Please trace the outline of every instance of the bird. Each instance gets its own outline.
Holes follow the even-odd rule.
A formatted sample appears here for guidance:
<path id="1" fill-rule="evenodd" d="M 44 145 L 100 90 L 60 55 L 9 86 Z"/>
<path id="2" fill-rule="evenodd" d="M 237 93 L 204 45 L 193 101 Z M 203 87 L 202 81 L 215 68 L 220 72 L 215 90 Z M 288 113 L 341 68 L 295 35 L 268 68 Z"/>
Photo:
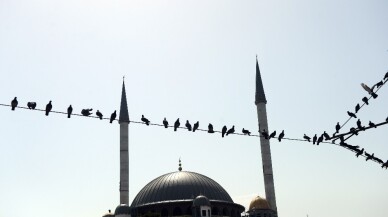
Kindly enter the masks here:
<path id="1" fill-rule="evenodd" d="M 177 128 L 180 126 L 179 117 L 174 124 L 174 131 L 177 131 Z"/>
<path id="2" fill-rule="evenodd" d="M 368 98 L 367 97 L 363 97 L 362 100 L 366 105 L 369 105 L 368 100 Z"/>
<path id="3" fill-rule="evenodd" d="M 213 126 L 211 123 L 209 123 L 208 128 L 208 133 L 214 133 Z"/>
<path id="4" fill-rule="evenodd" d="M 70 105 L 67 109 L 68 118 L 70 118 L 73 110 L 72 106 Z"/>
<path id="5" fill-rule="evenodd" d="M 388 116 L 386 119 L 386 122 L 388 122 Z"/>
<path id="6" fill-rule="evenodd" d="M 227 127 L 225 126 L 223 126 L 222 131 L 222 137 L 224 137 L 224 135 L 225 135 L 227 131 Z"/>
<path id="7" fill-rule="evenodd" d="M 116 118 L 117 114 L 116 113 L 116 109 L 111 115 L 110 119 L 110 123 L 112 123 Z"/>
<path id="8" fill-rule="evenodd" d="M 192 127 L 188 120 L 187 119 L 185 126 L 187 127 L 188 131 L 191 131 L 192 129 Z"/>
<path id="9" fill-rule="evenodd" d="M 311 138 L 305 134 L 304 133 L 304 137 L 303 138 L 309 142 L 311 142 Z"/>
<path id="10" fill-rule="evenodd" d="M 166 118 L 164 118 L 163 123 L 164 127 L 167 128 L 168 128 L 168 120 L 167 122 Z"/>
<path id="11" fill-rule="evenodd" d="M 101 121 L 103 119 L 103 115 L 98 109 L 96 113 L 96 114 L 99 118 Z"/>
<path id="12" fill-rule="evenodd" d="M 11 109 L 14 110 L 16 109 L 14 108 L 16 108 L 18 104 L 17 97 L 13 97 L 15 98 L 11 101 Z"/>
<path id="13" fill-rule="evenodd" d="M 383 163 L 381 167 L 384 168 L 384 166 L 387 170 L 388 166 L 388 160 L 384 163 Z M 388 73 L 387 72 L 387 74 L 388 74 Z"/>
<path id="14" fill-rule="evenodd" d="M 341 127 L 338 121 L 336 127 L 335 125 L 336 133 L 339 133 L 339 131 Z"/>
<path id="15" fill-rule="evenodd" d="M 358 159 L 358 156 L 362 155 L 364 151 L 364 148 L 363 148 L 357 152 L 356 156 Z"/>
<path id="16" fill-rule="evenodd" d="M 268 131 L 267 133 L 265 129 L 263 129 L 263 132 L 262 130 L 261 134 L 264 138 L 268 140 L 269 138 Z"/>
<path id="17" fill-rule="evenodd" d="M 321 143 L 323 140 L 323 135 L 322 135 L 318 138 L 317 143 L 318 146 L 320 142 Z"/>
<path id="18" fill-rule="evenodd" d="M 269 139 L 274 138 L 276 135 L 276 130 L 274 131 L 269 135 Z"/>
<path id="19" fill-rule="evenodd" d="M 361 85 L 364 89 L 365 90 L 371 95 L 372 95 L 373 98 L 377 98 L 378 95 L 375 93 L 374 93 L 372 89 L 365 84 L 363 83 L 361 83 Z"/>
<path id="20" fill-rule="evenodd" d="M 376 126 L 373 122 L 369 121 L 369 126 L 372 127 L 376 128 Z"/>
<path id="21" fill-rule="evenodd" d="M 366 161 L 369 161 L 367 160 L 373 159 L 374 155 L 374 152 L 371 156 L 369 153 L 365 152 L 366 157 L 367 155 Z"/>
<path id="22" fill-rule="evenodd" d="M 381 159 L 377 157 L 373 157 L 373 161 L 374 160 L 379 163 L 382 164 L 384 163 Z"/>
<path id="23" fill-rule="evenodd" d="M 28 108 L 31 109 L 35 109 L 37 104 L 35 103 L 37 102 L 28 102 L 27 105 Z"/>
<path id="24" fill-rule="evenodd" d="M 281 130 L 283 131 L 279 134 L 278 141 L 281 142 L 281 141 L 284 137 L 285 133 L 284 135 L 284 130 Z"/>
<path id="25" fill-rule="evenodd" d="M 81 113 L 83 116 L 88 116 L 92 114 L 91 111 L 94 109 L 83 109 L 82 108 Z"/>
<path id="26" fill-rule="evenodd" d="M 361 122 L 359 118 L 357 122 L 357 127 L 361 130 L 365 130 L 365 129 L 361 124 Z"/>
<path id="27" fill-rule="evenodd" d="M 317 140 L 317 134 L 315 134 L 313 138 L 313 144 L 315 144 Z"/>
<path id="28" fill-rule="evenodd" d="M 384 80 L 388 80 L 388 72 L 387 72 L 384 77 Z"/>
<path id="29" fill-rule="evenodd" d="M 352 127 L 350 128 L 350 132 L 351 132 L 355 135 L 357 136 L 358 134 L 358 132 L 356 128 Z"/>
<path id="30" fill-rule="evenodd" d="M 355 113 L 357 113 L 360 109 L 360 107 L 359 102 L 355 107 Z"/>
<path id="31" fill-rule="evenodd" d="M 51 101 L 52 103 L 51 99 L 48 104 L 46 106 L 45 113 L 46 111 L 45 115 L 48 116 L 50 111 L 51 111 L 52 107 Z"/>
<path id="32" fill-rule="evenodd" d="M 226 136 L 230 135 L 228 134 L 233 134 L 235 131 L 234 126 L 233 124 L 232 128 L 231 128 L 226 132 Z"/>
<path id="33" fill-rule="evenodd" d="M 250 131 L 243 128 L 242 131 L 243 134 L 246 135 L 250 136 L 251 132 Z"/>
<path id="34" fill-rule="evenodd" d="M 383 81 L 380 81 L 373 86 L 374 87 L 379 88 L 380 87 L 384 84 Z M 373 88 L 372 89 L 373 91 Z"/>
<path id="35" fill-rule="evenodd" d="M 150 122 L 147 118 L 143 117 L 145 116 L 143 114 L 141 120 L 143 122 L 148 126 L 149 126 Z"/>
<path id="36" fill-rule="evenodd" d="M 325 138 L 325 140 L 330 140 L 330 137 L 326 132 L 325 130 L 323 134 L 322 134 Z"/>
<path id="37" fill-rule="evenodd" d="M 197 121 L 193 126 L 193 132 L 194 132 L 198 129 L 199 125 L 199 121 Z"/>
<path id="38" fill-rule="evenodd" d="M 357 117 L 354 113 L 347 111 L 347 112 L 350 117 L 357 118 Z"/>

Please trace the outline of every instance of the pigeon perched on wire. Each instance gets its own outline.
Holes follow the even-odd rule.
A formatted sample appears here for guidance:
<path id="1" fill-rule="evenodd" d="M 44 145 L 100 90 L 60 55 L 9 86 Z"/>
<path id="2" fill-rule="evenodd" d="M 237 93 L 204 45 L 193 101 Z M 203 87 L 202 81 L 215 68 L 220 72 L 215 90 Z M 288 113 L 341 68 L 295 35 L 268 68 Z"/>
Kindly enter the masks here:
<path id="1" fill-rule="evenodd" d="M 313 138 L 313 144 L 315 144 L 317 140 L 317 134 L 315 134 Z"/>
<path id="2" fill-rule="evenodd" d="M 150 122 L 147 118 L 143 117 L 145 116 L 143 114 L 141 120 L 143 122 L 148 126 L 149 126 Z"/>
<path id="3" fill-rule="evenodd" d="M 324 136 L 325 140 L 330 140 L 330 137 L 326 132 L 325 130 L 324 133 L 322 135 Z"/>
<path id="4" fill-rule="evenodd" d="M 83 116 L 88 116 L 92 114 L 91 111 L 94 109 L 83 109 L 82 108 L 81 113 Z"/>
<path id="5" fill-rule="evenodd" d="M 14 108 L 16 108 L 18 104 L 17 97 L 13 97 L 15 98 L 11 101 L 11 109 L 14 110 L 16 109 Z"/>
<path id="6" fill-rule="evenodd" d="M 374 155 L 374 154 L 373 152 L 371 156 L 369 153 L 365 152 L 366 157 L 367 155 L 366 161 L 371 160 L 369 159 L 373 159 Z"/>
<path id="7" fill-rule="evenodd" d="M 222 137 L 224 137 L 227 131 L 227 127 L 225 126 L 223 126 L 221 133 L 222 133 Z"/>
<path id="8" fill-rule="evenodd" d="M 380 81 L 373 86 L 374 87 L 379 88 L 380 87 L 384 84 L 383 81 Z M 372 89 L 373 91 L 373 88 Z"/>
<path id="9" fill-rule="evenodd" d="M 226 136 L 230 135 L 228 134 L 233 134 L 235 131 L 234 125 L 233 124 L 232 128 L 231 128 L 226 132 Z"/>
<path id="10" fill-rule="evenodd" d="M 264 138 L 268 140 L 269 139 L 269 135 L 267 131 L 264 129 L 263 129 L 261 133 L 261 134 Z"/>
<path id="11" fill-rule="evenodd" d="M 384 163 L 383 163 L 381 167 L 384 168 L 384 166 L 387 170 L 388 166 L 388 160 Z M 387 74 L 388 74 L 388 73 L 387 72 Z"/>
<path id="12" fill-rule="evenodd" d="M 208 128 L 208 133 L 214 133 L 213 126 L 211 123 L 209 123 Z"/>
<path id="13" fill-rule="evenodd" d="M 369 105 L 368 98 L 367 97 L 363 97 L 362 100 L 366 105 Z"/>
<path id="14" fill-rule="evenodd" d="M 338 121 L 336 127 L 335 125 L 336 133 L 339 133 L 339 131 L 341 128 L 340 124 L 339 123 Z"/>
<path id="15" fill-rule="evenodd" d="M 179 117 L 174 124 L 174 131 L 177 131 L 177 128 L 180 126 Z"/>
<path id="16" fill-rule="evenodd" d="M 385 163 L 381 160 L 381 159 L 377 157 L 373 157 L 373 160 L 381 164 Z"/>
<path id="17" fill-rule="evenodd" d="M 116 109 L 111 115 L 110 119 L 110 123 L 112 123 L 116 118 L 117 114 L 116 113 Z"/>
<path id="18" fill-rule="evenodd" d="M 193 128 L 193 132 L 195 132 L 199 127 L 199 122 L 198 120 L 195 124 L 194 122 Z"/>
<path id="19" fill-rule="evenodd" d="M 96 113 L 96 114 L 99 118 L 101 121 L 103 119 L 103 115 L 98 109 Z"/>
<path id="20" fill-rule="evenodd" d="M 357 118 L 357 117 L 354 113 L 347 111 L 347 112 L 350 117 Z"/>
<path id="21" fill-rule="evenodd" d="M 66 117 L 70 118 L 73 110 L 72 106 L 70 105 L 67 109 L 67 114 L 68 116 Z"/>
<path id="22" fill-rule="evenodd" d="M 246 135 L 250 136 L 251 132 L 250 131 L 243 128 L 242 131 L 243 134 Z"/>
<path id="23" fill-rule="evenodd" d="M 369 126 L 372 127 L 376 128 L 376 126 L 373 122 L 369 121 Z"/>
<path id="24" fill-rule="evenodd" d="M 47 105 L 46 104 L 45 115 L 47 116 L 50 114 L 48 113 L 52 110 L 52 106 L 51 102 L 52 102 L 51 99 Z"/>
<path id="25" fill-rule="evenodd" d="M 187 120 L 185 125 L 189 132 L 190 131 L 192 130 L 192 127 L 188 120 Z"/>
<path id="26" fill-rule="evenodd" d="M 356 156 L 357 158 L 364 153 L 364 148 L 363 148 L 357 152 Z"/>
<path id="27" fill-rule="evenodd" d="M 31 109 L 35 109 L 37 104 L 35 103 L 37 102 L 28 102 L 27 105 L 28 108 Z"/>
<path id="28" fill-rule="evenodd" d="M 388 72 L 387 72 L 384 77 L 384 80 L 388 80 Z"/>
<path id="29" fill-rule="evenodd" d="M 360 107 L 359 102 L 355 107 L 355 113 L 357 113 L 360 109 Z"/>
<path id="30" fill-rule="evenodd" d="M 274 131 L 269 135 L 269 139 L 274 138 L 276 135 L 276 130 Z"/>
<path id="31" fill-rule="evenodd" d="M 164 127 L 167 128 L 168 128 L 168 120 L 167 122 L 166 118 L 164 118 L 163 123 Z"/>
<path id="32" fill-rule="evenodd" d="M 357 123 L 357 127 L 361 130 L 365 130 L 365 129 L 361 124 L 361 122 L 359 118 L 358 121 L 355 123 Z"/>
<path id="33" fill-rule="evenodd" d="M 305 134 L 304 133 L 304 137 L 303 138 L 309 142 L 311 142 L 311 138 Z"/>
<path id="34" fill-rule="evenodd" d="M 355 135 L 357 136 L 358 134 L 358 132 L 356 128 L 352 127 L 350 128 L 350 132 L 351 132 Z"/>
<path id="35" fill-rule="evenodd" d="M 375 93 L 374 93 L 372 89 L 365 84 L 363 83 L 361 83 L 361 85 L 364 89 L 365 90 L 371 95 L 372 95 L 373 98 L 377 98 L 378 95 Z"/>
<path id="36" fill-rule="evenodd" d="M 284 137 L 285 134 L 283 129 L 282 131 L 279 135 L 278 140 L 280 143 L 281 141 Z"/>

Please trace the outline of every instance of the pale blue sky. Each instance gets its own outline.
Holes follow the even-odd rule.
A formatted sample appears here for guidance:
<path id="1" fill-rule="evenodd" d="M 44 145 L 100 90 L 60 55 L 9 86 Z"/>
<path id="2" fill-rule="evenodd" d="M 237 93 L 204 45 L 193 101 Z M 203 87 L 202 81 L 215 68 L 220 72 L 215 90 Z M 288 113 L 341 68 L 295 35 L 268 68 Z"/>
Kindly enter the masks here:
<path id="1" fill-rule="evenodd" d="M 165 116 L 171 123 L 179 117 L 182 123 L 187 120 L 199 121 L 202 128 L 210 122 L 217 128 L 234 125 L 239 132 L 244 127 L 257 132 L 257 115 L 254 103 L 255 55 L 258 54 L 267 100 L 267 110 L 270 130 L 285 130 L 287 137 L 301 138 L 304 133 L 311 135 L 325 131 L 332 132 L 337 121 L 344 122 L 347 118 L 346 110 L 352 110 L 366 93 L 360 86 L 361 82 L 372 85 L 381 79 L 388 70 L 388 1 L 377 1 L 179 1 L 81 0 L 59 1 L 37 0 L 0 0 L 0 103 L 9 103 L 16 95 L 23 106 L 29 101 L 36 101 L 42 109 L 49 100 L 53 100 L 53 109 L 63 111 L 71 104 L 76 112 L 89 107 L 100 110 L 106 116 L 119 107 L 122 78 L 125 74 L 130 118 L 138 121 L 143 114 L 153 122 L 161 122 Z M 74 117 L 69 120 L 63 115 L 51 114 L 47 118 L 43 113 L 17 109 L 14 113 L 7 107 L 0 107 L 0 216 L 20 217 L 27 216 L 86 217 L 101 216 L 109 209 L 113 210 L 119 204 L 119 125 L 93 119 Z M 382 169 L 375 163 L 356 158 L 353 153 L 336 146 L 323 144 L 318 147 L 304 142 L 272 141 L 271 145 L 278 210 L 280 216 L 295 217 L 305 216 L 316 217 L 364 216 L 385 217 L 388 212 L 386 204 L 388 200 L 388 171 Z M 130 164 L 130 202 L 149 181 L 160 175 L 177 170 L 179 156 L 183 162 L 183 169 L 203 174 L 219 182 L 237 203 L 247 206 L 251 198 L 258 194 L 264 196 L 259 140 L 255 137 L 231 136 L 223 139 L 217 134 L 183 132 L 175 133 L 170 129 L 131 124 L 129 128 Z M 383 159 L 388 160 L 387 127 L 383 126 L 351 139 L 349 143 L 361 146 Z M 384 86 L 379 92 L 379 97 L 359 113 L 360 120 L 379 122 L 387 118 L 388 88 Z M 356 125 L 354 119 L 345 128 Z"/>

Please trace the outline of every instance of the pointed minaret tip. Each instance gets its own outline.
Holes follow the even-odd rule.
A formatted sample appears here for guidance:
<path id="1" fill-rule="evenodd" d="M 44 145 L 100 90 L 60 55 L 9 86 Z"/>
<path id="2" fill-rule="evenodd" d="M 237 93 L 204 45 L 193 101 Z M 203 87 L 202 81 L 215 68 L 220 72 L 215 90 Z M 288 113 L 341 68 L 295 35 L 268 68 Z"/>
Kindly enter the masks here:
<path id="1" fill-rule="evenodd" d="M 119 117 L 119 121 L 120 123 L 124 122 L 129 123 L 129 118 L 127 102 L 126 95 L 124 79 L 124 76 L 123 78 L 122 93 L 121 98 L 120 113 Z"/>
<path id="2" fill-rule="evenodd" d="M 182 171 L 182 169 L 181 158 L 179 158 L 179 165 L 178 170 L 181 171 Z"/>
<path id="3" fill-rule="evenodd" d="M 261 77 L 258 61 L 257 56 L 256 54 L 256 85 L 255 102 L 256 106 L 259 103 L 265 103 L 266 105 L 267 101 L 265 95 L 263 84 Z"/>

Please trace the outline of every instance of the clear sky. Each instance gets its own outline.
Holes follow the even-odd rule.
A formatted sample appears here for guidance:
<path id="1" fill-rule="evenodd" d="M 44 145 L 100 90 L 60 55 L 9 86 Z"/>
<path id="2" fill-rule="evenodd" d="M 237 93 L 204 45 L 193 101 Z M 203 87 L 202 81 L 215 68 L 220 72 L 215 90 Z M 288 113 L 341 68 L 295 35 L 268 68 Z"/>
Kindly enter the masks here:
<path id="1" fill-rule="evenodd" d="M 285 131 L 286 137 L 301 138 L 305 133 L 311 136 L 324 131 L 333 132 L 335 123 L 347 121 L 346 110 L 351 110 L 367 94 L 360 86 L 361 82 L 371 85 L 381 80 L 388 69 L 388 2 L 384 0 L 358 1 L 309 0 L 259 1 L 174 1 L 82 0 L 55 1 L 49 0 L 0 0 L 0 103 L 9 104 L 16 95 L 20 105 L 25 106 L 28 101 L 36 101 L 40 109 L 52 100 L 54 110 L 65 111 L 70 103 L 78 114 L 83 108 L 99 109 L 106 117 L 120 106 L 122 78 L 125 74 L 130 119 L 138 121 L 143 114 L 153 122 L 161 123 L 165 116 L 172 124 L 179 116 L 182 124 L 187 120 L 200 122 L 200 128 L 211 122 L 218 131 L 224 125 L 235 125 L 238 132 L 244 127 L 256 133 L 258 127 L 256 109 L 254 104 L 255 82 L 255 55 L 258 55 L 266 95 L 269 126 L 270 130 Z M 41 112 L 18 109 L 12 113 L 9 107 L 0 107 L 0 216 L 19 217 L 29 216 L 84 217 L 102 216 L 109 209 L 114 210 L 119 202 L 119 125 L 93 119 L 52 114 L 47 117 Z M 271 141 L 274 176 L 279 216 L 296 217 L 321 217 L 364 216 L 385 217 L 388 212 L 388 171 L 381 169 L 377 163 L 354 157 L 354 153 L 330 144 L 315 146 L 306 142 Z M 178 169 L 178 158 L 182 158 L 183 170 L 198 172 L 215 180 L 225 188 L 236 202 L 247 207 L 251 198 L 257 195 L 265 196 L 258 138 L 233 135 L 223 139 L 218 134 L 212 135 L 202 132 L 194 133 L 181 130 L 177 133 L 158 127 L 129 124 L 130 200 L 150 181 L 158 176 Z M 384 160 L 388 159 L 388 128 L 384 126 L 352 138 L 348 143 L 360 146 Z M 388 116 L 388 87 L 384 86 L 378 93 L 379 97 L 361 110 L 358 115 L 365 125 L 368 121 L 381 122 Z M 344 129 L 355 125 L 354 119 Z"/>

